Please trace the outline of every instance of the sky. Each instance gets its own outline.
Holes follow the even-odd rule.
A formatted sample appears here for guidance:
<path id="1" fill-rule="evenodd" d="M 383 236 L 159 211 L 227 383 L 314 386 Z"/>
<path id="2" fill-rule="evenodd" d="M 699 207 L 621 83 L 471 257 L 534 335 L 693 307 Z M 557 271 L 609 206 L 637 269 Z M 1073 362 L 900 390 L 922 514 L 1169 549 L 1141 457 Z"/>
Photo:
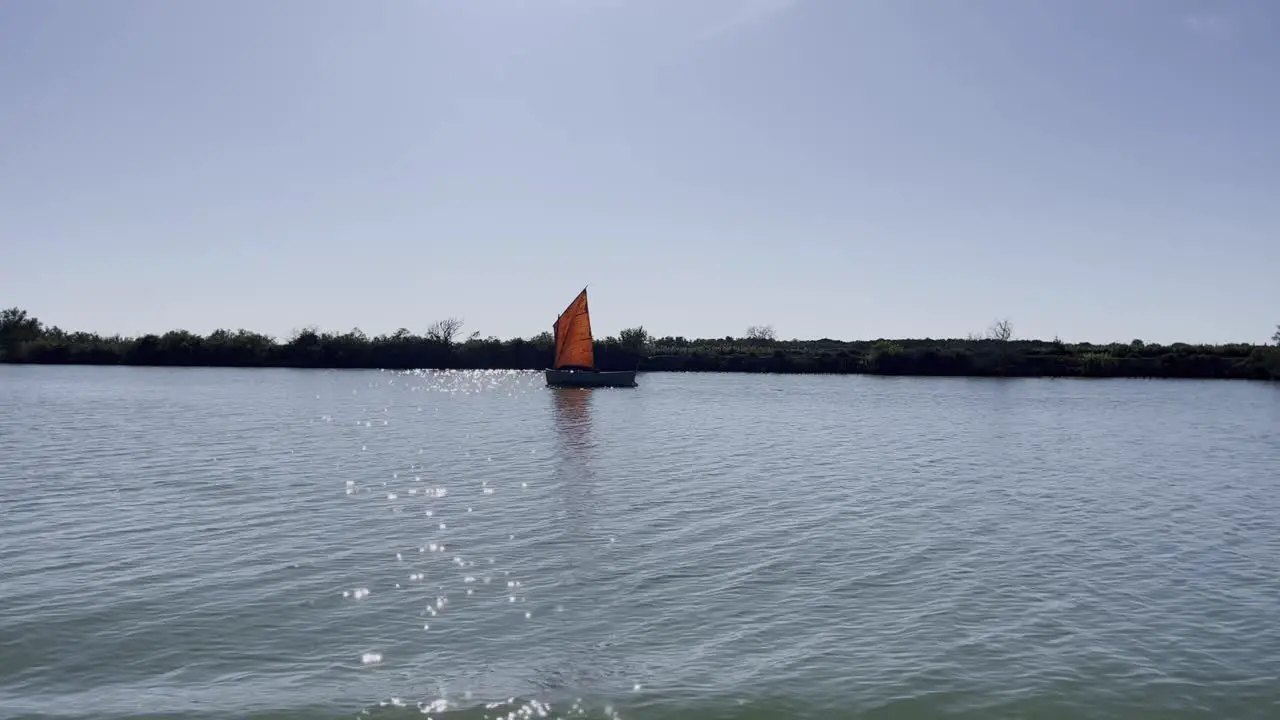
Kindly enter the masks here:
<path id="1" fill-rule="evenodd" d="M 1274 0 L 369 0 L 111 0 L 0 0 L 0 306 L 19 306 L 58 327 L 124 334 L 242 327 L 284 337 L 306 326 L 379 334 L 455 316 L 483 336 L 530 336 L 546 330 L 582 287 L 588 286 L 596 336 L 640 324 L 657 336 L 719 337 L 768 323 L 781 338 L 965 337 L 1007 317 L 1017 336 L 1100 342 L 1265 342 L 1280 323 L 1280 8 Z"/>

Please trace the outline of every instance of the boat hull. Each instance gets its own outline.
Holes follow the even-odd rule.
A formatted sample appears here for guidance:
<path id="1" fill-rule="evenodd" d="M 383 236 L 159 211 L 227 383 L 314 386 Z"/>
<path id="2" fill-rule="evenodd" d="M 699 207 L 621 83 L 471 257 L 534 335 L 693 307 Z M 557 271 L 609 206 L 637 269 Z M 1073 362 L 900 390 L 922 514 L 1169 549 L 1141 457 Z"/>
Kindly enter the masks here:
<path id="1" fill-rule="evenodd" d="M 545 370 L 547 385 L 555 387 L 633 387 L 637 386 L 635 371 L 560 370 L 553 369 Z"/>

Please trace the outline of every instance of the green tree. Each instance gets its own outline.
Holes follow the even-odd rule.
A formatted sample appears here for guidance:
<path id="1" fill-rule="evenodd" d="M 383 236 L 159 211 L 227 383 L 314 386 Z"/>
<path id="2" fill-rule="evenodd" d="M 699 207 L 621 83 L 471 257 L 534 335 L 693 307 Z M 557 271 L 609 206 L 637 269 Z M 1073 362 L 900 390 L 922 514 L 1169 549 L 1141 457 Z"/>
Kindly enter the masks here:
<path id="1" fill-rule="evenodd" d="M 16 354 L 17 348 L 24 343 L 32 342 L 40 338 L 43 333 L 43 326 L 39 320 L 29 315 L 26 310 L 16 307 L 0 310 L 0 355 Z"/>
<path id="2" fill-rule="evenodd" d="M 627 351 L 639 355 L 645 355 L 651 343 L 651 338 L 649 334 L 642 325 L 637 327 L 629 328 L 620 331 L 619 340 L 621 347 Z"/>

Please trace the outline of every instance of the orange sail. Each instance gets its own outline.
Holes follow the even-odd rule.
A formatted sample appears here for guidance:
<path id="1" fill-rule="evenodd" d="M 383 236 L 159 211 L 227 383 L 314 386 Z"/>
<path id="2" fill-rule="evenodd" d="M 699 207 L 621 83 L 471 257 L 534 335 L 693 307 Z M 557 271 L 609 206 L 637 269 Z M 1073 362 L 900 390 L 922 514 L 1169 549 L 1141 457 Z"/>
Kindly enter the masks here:
<path id="1" fill-rule="evenodd" d="M 567 368 L 594 369 L 594 353 L 586 289 L 585 287 L 554 323 L 555 353 L 554 369 Z"/>

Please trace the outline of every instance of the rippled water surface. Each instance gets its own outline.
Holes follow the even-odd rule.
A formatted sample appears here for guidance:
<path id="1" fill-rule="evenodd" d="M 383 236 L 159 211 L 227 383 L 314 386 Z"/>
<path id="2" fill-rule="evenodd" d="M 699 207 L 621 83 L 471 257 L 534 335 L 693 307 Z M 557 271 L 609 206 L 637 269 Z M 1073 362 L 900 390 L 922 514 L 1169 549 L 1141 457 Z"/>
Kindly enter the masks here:
<path id="1" fill-rule="evenodd" d="M 1280 386 L 1237 382 L 994 380 L 646 374 L 634 390 L 552 391 L 536 373 L 0 367 L 0 716 L 101 718 L 602 717 L 642 718 L 913 717 L 1280 718 Z"/>

